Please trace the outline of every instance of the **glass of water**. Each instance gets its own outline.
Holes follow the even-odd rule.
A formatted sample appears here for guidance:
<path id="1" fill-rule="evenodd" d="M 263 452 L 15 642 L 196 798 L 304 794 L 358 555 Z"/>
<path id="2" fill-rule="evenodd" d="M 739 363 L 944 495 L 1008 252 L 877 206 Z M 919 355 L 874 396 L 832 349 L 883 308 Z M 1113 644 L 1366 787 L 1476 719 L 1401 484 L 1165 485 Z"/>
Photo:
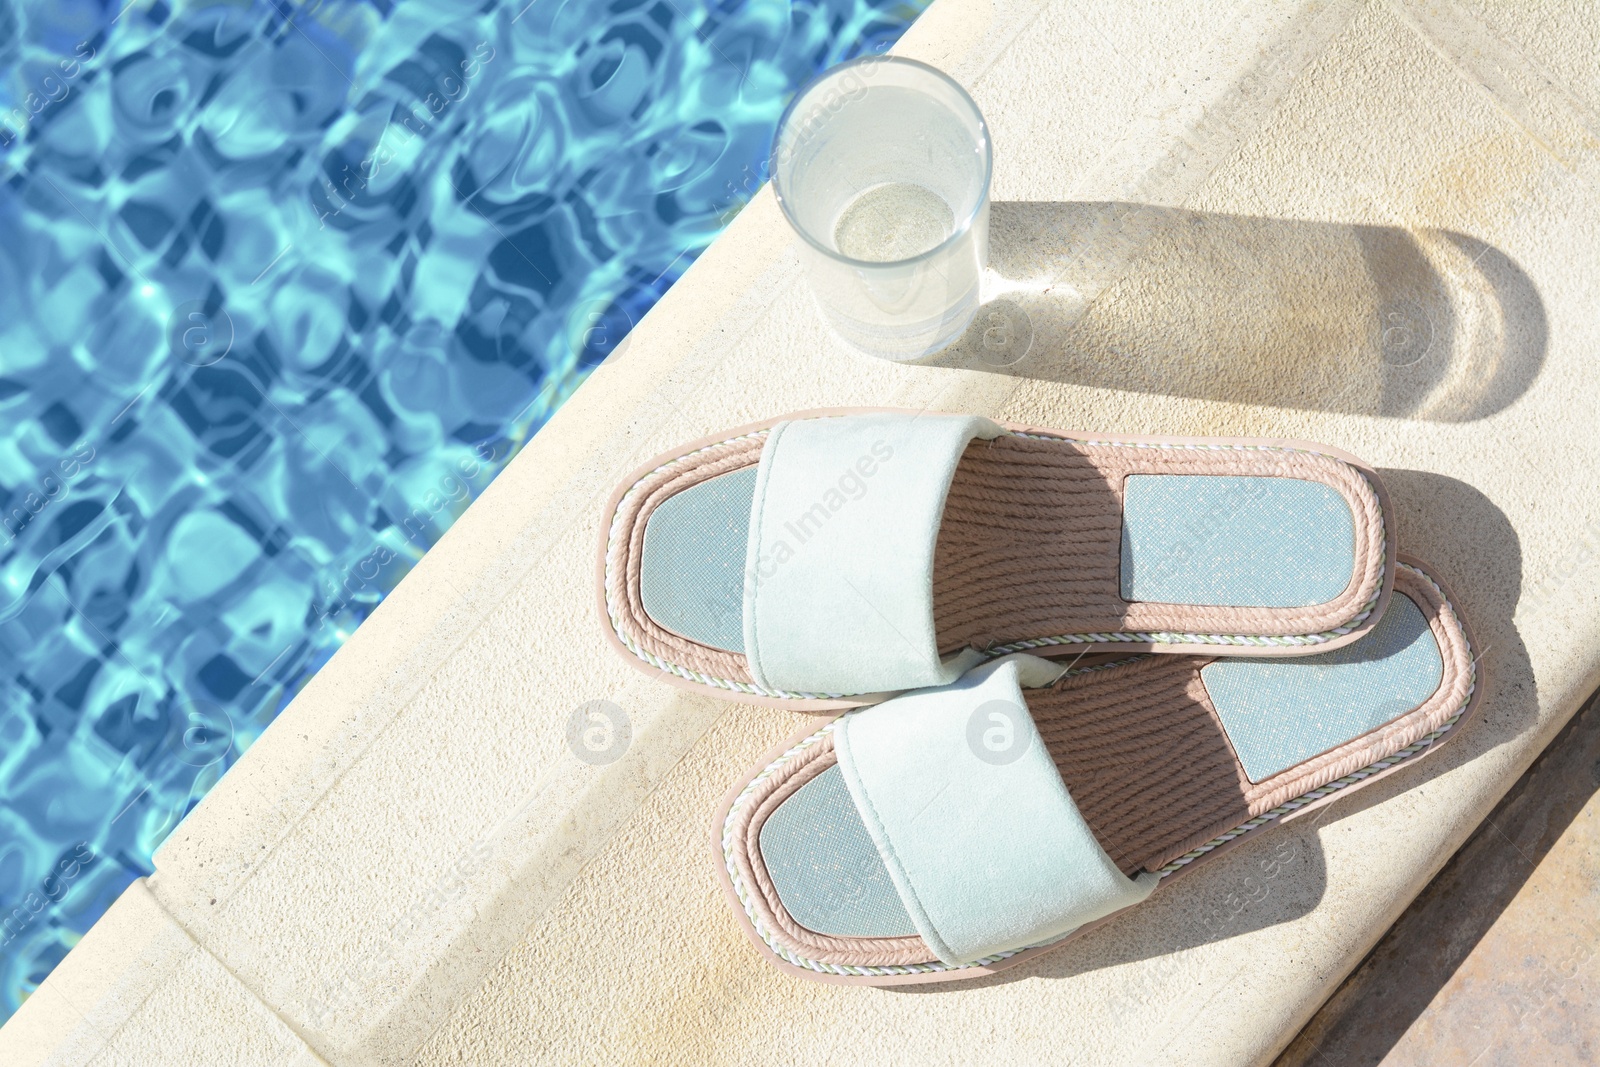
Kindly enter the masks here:
<path id="1" fill-rule="evenodd" d="M 904 57 L 863 57 L 830 69 L 799 92 L 781 118 L 770 163 L 773 188 L 786 218 L 801 237 L 800 252 L 821 310 L 845 341 L 868 353 L 895 360 L 914 359 L 934 352 L 961 336 L 979 306 L 980 276 L 986 264 L 992 150 L 987 127 L 977 105 L 955 81 L 931 66 Z"/>

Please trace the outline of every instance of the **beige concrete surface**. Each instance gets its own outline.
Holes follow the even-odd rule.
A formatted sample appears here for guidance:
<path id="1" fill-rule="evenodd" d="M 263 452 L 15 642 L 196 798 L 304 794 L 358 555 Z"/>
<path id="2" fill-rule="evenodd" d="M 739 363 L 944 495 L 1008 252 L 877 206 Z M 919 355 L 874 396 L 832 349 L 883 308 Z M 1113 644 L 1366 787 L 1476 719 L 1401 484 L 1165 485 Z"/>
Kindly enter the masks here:
<path id="1" fill-rule="evenodd" d="M 196 944 L 153 898 L 142 879 L 132 884 L 71 952 L 72 965 L 58 967 L 0 1031 L 0 1061 L 11 1067 L 127 1067 L 166 1063 L 228 1065 L 235 1067 L 327 1067 L 282 1020 L 273 1015 L 212 956 Z"/>
<path id="2" fill-rule="evenodd" d="M 1586 1067 L 1600 1060 L 1600 1021 L 1595 1008 L 1600 999 L 1600 918 L 1594 906 L 1600 891 L 1600 802 L 1591 800 L 1534 871 L 1509 907 L 1384 1058 L 1384 1067 L 1425 1067 L 1430 1064 L 1457 1062 L 1483 1067 L 1515 1067 L 1531 1063 L 1552 1067 Z"/>
<path id="3" fill-rule="evenodd" d="M 1269 1062 L 1451 854 L 1600 678 L 1600 497 L 1593 476 L 1600 234 L 1590 29 L 1531 33 L 1456 6 L 1339 2 L 1292 4 L 938 0 L 897 49 L 944 67 L 970 89 L 995 131 L 994 304 L 959 346 L 924 366 L 882 364 L 844 350 L 827 332 L 800 278 L 792 240 L 765 190 L 475 504 L 158 852 L 149 890 L 167 916 L 328 1064 L 973 1062 L 1246 1064 Z M 693 697 L 639 674 L 606 649 L 592 600 L 600 508 L 617 479 L 653 453 L 718 429 L 799 408 L 849 404 L 960 410 L 1061 428 L 1306 437 L 1352 451 L 1380 467 L 1396 504 L 1402 547 L 1433 562 L 1453 586 L 1481 644 L 1488 692 L 1481 717 L 1434 759 L 1235 852 L 1093 934 L 1008 974 L 976 983 L 885 991 L 801 984 L 766 967 L 740 934 L 710 873 L 708 818 L 726 786 L 800 721 L 795 715 Z M 593 700 L 613 701 L 630 717 L 631 743 L 613 764 L 586 763 L 568 743 L 568 717 Z M 0 1057 L 72 1038 L 30 1004 L 0 1035 Z M 216 1005 L 196 1010 L 192 1027 L 234 1025 Z M 152 999 L 180 980 L 165 971 L 148 979 Z M 65 982 L 82 967 L 75 951 L 57 970 Z M 138 1062 L 203 1063 L 164 1054 Z"/>
<path id="4" fill-rule="evenodd" d="M 1570 721 L 1466 843 L 1285 1050 L 1273 1067 L 1424 1067 L 1438 1063 L 1477 1067 L 1588 1067 L 1600 1059 L 1600 918 L 1594 905 L 1600 892 L 1600 698 L 1598 694 Z"/>

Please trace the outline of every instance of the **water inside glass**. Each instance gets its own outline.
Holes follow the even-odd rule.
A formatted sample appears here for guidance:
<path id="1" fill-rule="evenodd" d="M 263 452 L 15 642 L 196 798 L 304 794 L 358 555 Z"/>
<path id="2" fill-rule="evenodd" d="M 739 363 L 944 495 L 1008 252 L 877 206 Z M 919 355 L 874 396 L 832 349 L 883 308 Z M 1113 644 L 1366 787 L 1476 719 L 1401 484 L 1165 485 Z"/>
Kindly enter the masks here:
<path id="1" fill-rule="evenodd" d="M 954 214 L 944 199 L 921 185 L 908 182 L 890 182 L 865 190 L 846 206 L 834 228 L 834 245 L 841 253 L 854 259 L 877 262 L 889 262 L 913 258 L 937 247 L 953 232 Z"/>

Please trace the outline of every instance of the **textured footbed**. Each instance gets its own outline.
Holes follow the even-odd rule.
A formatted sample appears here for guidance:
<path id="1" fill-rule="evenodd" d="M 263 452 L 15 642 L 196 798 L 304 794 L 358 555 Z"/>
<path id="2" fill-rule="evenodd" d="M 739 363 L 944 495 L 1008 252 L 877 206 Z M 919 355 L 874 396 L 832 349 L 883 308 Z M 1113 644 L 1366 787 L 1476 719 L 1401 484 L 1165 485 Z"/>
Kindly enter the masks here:
<path id="1" fill-rule="evenodd" d="M 1306 607 L 1334 600 L 1350 582 L 1354 561 L 1354 522 L 1349 505 L 1333 487 L 1303 479 L 1225 476 L 1135 475 L 1125 480 L 1120 553 L 1120 595 L 1124 600 L 1192 605 L 1264 607 Z"/>
<path id="2" fill-rule="evenodd" d="M 1443 675 L 1443 659 L 1420 608 L 1405 594 L 1397 594 L 1374 629 L 1362 640 L 1334 651 L 1303 659 L 1274 661 L 1231 659 L 1214 661 L 1201 670 L 1202 681 L 1226 734 L 1251 782 L 1258 782 L 1392 720 L 1414 708 L 1438 688 Z"/>
<path id="3" fill-rule="evenodd" d="M 1075 802 L 1099 841 L 1126 874 L 1153 870 L 1272 808 L 1399 751 L 1444 724 L 1464 707 L 1472 689 L 1471 655 L 1464 632 L 1437 587 L 1417 570 L 1401 566 L 1391 608 L 1367 638 L 1334 653 L 1270 662 L 1146 655 L 1070 675 L 1051 689 L 1024 691 L 1031 714 Z M 776 763 L 758 791 L 730 812 L 732 862 L 748 885 L 755 914 L 779 946 L 802 958 L 850 966 L 903 966 L 933 959 L 902 908 L 884 896 L 887 872 L 858 851 L 867 834 L 838 776 L 829 732 L 801 755 Z M 1232 674 L 1241 665 L 1272 667 L 1270 672 Z M 853 850 L 847 858 L 829 851 L 837 844 Z M 1252 781 L 1247 765 L 1266 771 Z"/>
<path id="4" fill-rule="evenodd" d="M 751 504 L 755 489 L 757 468 L 752 466 L 691 486 L 660 503 L 646 523 L 639 587 L 644 610 L 656 623 L 707 646 L 742 653 L 744 649 L 742 627 L 742 598 Z"/>
<path id="5" fill-rule="evenodd" d="M 906 936 L 916 931 L 888 871 L 847 791 L 840 769 L 834 765 L 804 785 L 766 819 L 758 835 L 763 862 L 788 913 L 807 929 L 838 936 L 861 937 Z"/>
<path id="6" fill-rule="evenodd" d="M 1010 434 L 968 446 L 951 484 L 935 551 L 934 613 L 940 653 L 1069 635 L 1147 633 L 1298 636 L 1343 633 L 1363 619 L 1383 591 L 1386 534 L 1379 496 L 1361 469 L 1326 455 L 1279 446 L 1153 447 Z M 765 433 L 759 430 L 664 462 L 636 482 L 620 502 L 610 528 L 604 578 L 607 613 L 619 639 L 644 659 L 689 677 L 747 686 L 752 682 L 742 650 L 742 571 L 750 492 Z M 1160 602 L 1123 598 L 1128 593 L 1213 599 L 1232 595 L 1277 606 Z M 1332 599 L 1303 603 L 1339 587 Z"/>

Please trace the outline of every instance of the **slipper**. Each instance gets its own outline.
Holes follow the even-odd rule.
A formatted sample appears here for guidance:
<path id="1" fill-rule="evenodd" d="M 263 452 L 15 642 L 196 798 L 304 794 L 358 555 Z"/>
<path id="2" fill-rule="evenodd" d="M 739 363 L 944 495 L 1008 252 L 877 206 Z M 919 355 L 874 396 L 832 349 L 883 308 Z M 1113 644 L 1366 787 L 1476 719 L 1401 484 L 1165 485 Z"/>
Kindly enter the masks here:
<path id="1" fill-rule="evenodd" d="M 880 985 L 962 979 L 989 974 L 1030 958 L 1140 902 L 1181 874 L 1212 861 L 1228 847 L 1416 761 L 1454 733 L 1476 703 L 1477 673 L 1467 634 L 1444 590 L 1411 560 L 1399 566 L 1394 600 L 1373 632 L 1359 643 L 1312 657 L 1272 660 L 1141 655 L 1081 670 L 1020 653 L 984 664 L 948 686 L 911 693 L 846 714 L 795 739 L 732 789 L 713 822 L 719 876 L 742 926 L 769 961 L 794 974 L 823 981 Z"/>
<path id="2" fill-rule="evenodd" d="M 634 665 L 696 691 L 801 710 L 833 710 L 875 702 L 894 692 L 947 684 L 982 660 L 1016 651 L 1051 656 L 1104 648 L 1195 654 L 1301 655 L 1338 648 L 1369 631 L 1385 607 L 1393 582 L 1393 525 L 1383 487 L 1372 469 L 1336 449 L 1295 441 L 1082 435 L 995 424 L 982 417 L 861 409 L 802 413 L 706 438 L 648 462 L 618 487 L 607 509 L 596 584 L 608 638 Z"/>

